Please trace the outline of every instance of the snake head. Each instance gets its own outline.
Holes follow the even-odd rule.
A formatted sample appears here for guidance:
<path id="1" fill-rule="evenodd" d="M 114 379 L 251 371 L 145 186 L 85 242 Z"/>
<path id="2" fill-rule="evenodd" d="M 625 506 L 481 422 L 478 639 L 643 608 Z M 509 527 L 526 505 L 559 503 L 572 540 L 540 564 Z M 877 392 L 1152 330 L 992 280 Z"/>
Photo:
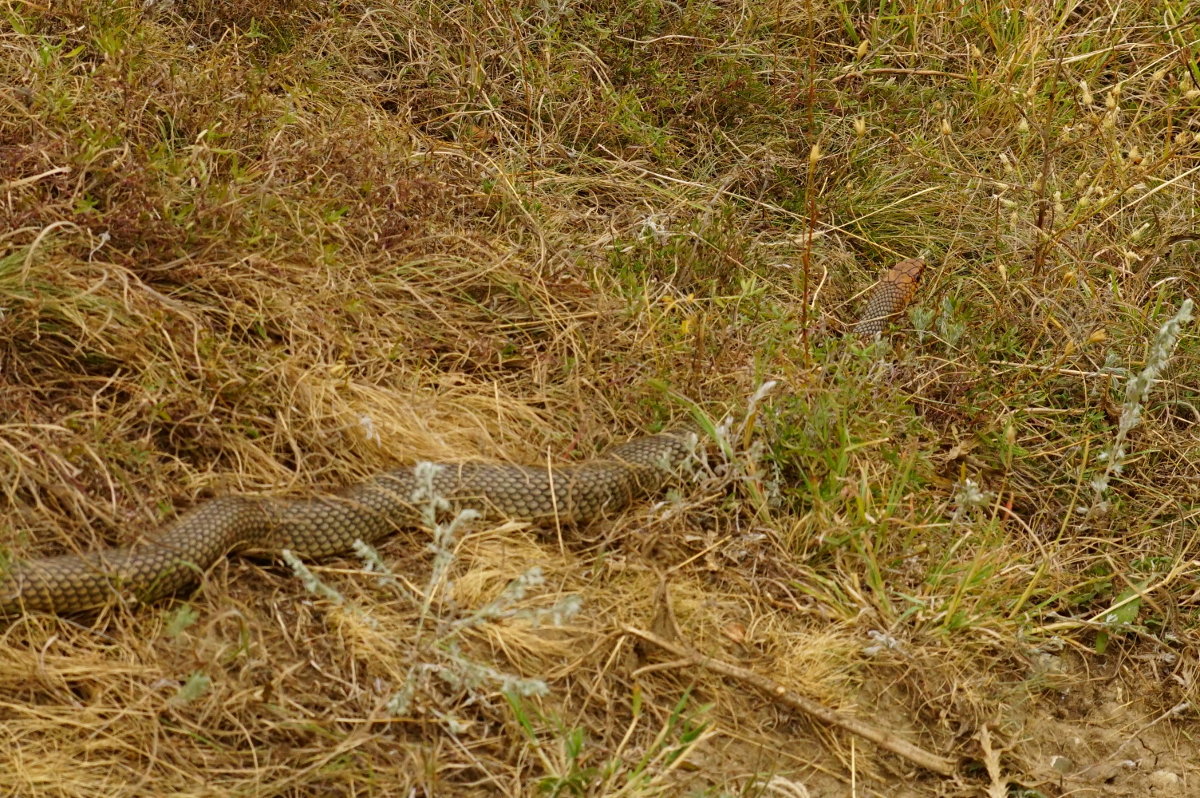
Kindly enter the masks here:
<path id="1" fill-rule="evenodd" d="M 920 257 L 901 261 L 892 266 L 870 293 L 866 307 L 855 326 L 855 334 L 862 337 L 869 337 L 883 333 L 888 323 L 908 306 L 915 294 L 925 267 L 925 262 Z"/>

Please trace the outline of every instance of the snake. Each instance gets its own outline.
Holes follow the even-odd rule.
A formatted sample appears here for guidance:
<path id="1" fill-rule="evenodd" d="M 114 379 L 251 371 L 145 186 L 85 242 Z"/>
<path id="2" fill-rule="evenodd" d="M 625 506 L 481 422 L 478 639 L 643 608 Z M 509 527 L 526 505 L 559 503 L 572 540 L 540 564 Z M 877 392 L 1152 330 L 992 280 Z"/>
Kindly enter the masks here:
<path id="1" fill-rule="evenodd" d="M 427 463 L 392 469 L 332 493 L 304 499 L 229 495 L 206 500 L 152 536 L 127 546 L 19 561 L 0 573 L 0 618 L 38 611 L 67 615 L 98 610 L 116 601 L 146 604 L 192 587 L 215 562 L 232 553 L 274 556 L 286 550 L 304 559 L 319 559 L 347 552 L 358 541 L 370 544 L 402 529 L 427 523 L 426 508 L 437 502 L 443 514 L 472 510 L 487 518 L 576 525 L 621 512 L 635 500 L 657 493 L 679 476 L 696 452 L 699 436 L 686 428 L 642 436 L 610 448 L 581 463 L 537 467 L 506 463 Z M 917 258 L 898 262 L 876 283 L 854 328 L 855 336 L 878 336 L 914 296 L 925 263 Z"/>

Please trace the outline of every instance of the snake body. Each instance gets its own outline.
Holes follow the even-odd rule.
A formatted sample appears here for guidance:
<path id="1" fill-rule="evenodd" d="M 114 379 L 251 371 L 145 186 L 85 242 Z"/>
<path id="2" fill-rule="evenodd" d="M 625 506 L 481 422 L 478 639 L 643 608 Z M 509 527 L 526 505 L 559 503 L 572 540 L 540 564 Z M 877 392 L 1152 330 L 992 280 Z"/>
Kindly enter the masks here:
<path id="1" fill-rule="evenodd" d="M 66 613 L 100 608 L 117 596 L 145 603 L 176 592 L 196 582 L 201 574 L 220 558 L 233 551 L 277 552 L 287 548 L 303 558 L 325 557 L 349 550 L 356 539 L 371 543 L 401 528 L 418 525 L 431 495 L 445 500 L 451 512 L 471 508 L 486 517 L 576 523 L 619 511 L 636 498 L 659 491 L 692 453 L 696 438 L 692 432 L 670 432 L 638 438 L 608 450 L 599 457 L 579 464 L 548 467 L 474 463 L 417 465 L 389 471 L 330 495 L 302 500 L 228 496 L 211 499 L 180 518 L 157 537 L 135 545 L 85 554 L 51 557 L 15 564 L 0 583 L 0 615 L 32 610 Z"/>
<path id="2" fill-rule="evenodd" d="M 18 562 L 0 575 L 0 616 L 36 611 L 71 613 L 98 609 L 118 598 L 147 603 L 189 587 L 220 558 L 232 552 L 277 553 L 285 548 L 304 558 L 320 558 L 347 551 L 357 539 L 371 543 L 399 529 L 421 524 L 423 508 L 434 495 L 445 500 L 447 511 L 474 509 L 486 517 L 581 524 L 621 510 L 635 499 L 661 491 L 693 453 L 697 436 L 690 432 L 668 432 L 633 439 L 583 463 L 550 467 L 471 463 L 417 465 L 389 471 L 330 495 L 305 500 L 228 496 L 205 501 L 152 538 L 129 546 L 78 555 L 70 554 Z M 861 336 L 877 335 L 912 298 L 924 264 L 917 260 L 897 263 L 874 288 L 854 331 Z"/>

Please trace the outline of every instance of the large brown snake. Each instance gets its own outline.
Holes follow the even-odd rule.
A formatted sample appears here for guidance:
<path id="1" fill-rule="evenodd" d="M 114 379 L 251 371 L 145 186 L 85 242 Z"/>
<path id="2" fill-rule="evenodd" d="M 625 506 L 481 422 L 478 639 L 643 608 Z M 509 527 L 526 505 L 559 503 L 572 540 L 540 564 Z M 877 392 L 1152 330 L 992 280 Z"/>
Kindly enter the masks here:
<path id="1" fill-rule="evenodd" d="M 331 495 L 303 500 L 226 496 L 204 502 L 151 539 L 128 546 L 79 555 L 71 554 L 19 562 L 0 576 L 0 616 L 36 610 L 67 613 L 98 609 L 118 597 L 147 603 L 192 585 L 217 559 L 235 551 L 276 552 L 286 548 L 307 559 L 328 556 L 348 550 L 356 539 L 370 543 L 400 528 L 418 525 L 423 487 L 417 467 L 406 467 L 384 473 Z M 591 461 L 549 468 L 501 464 L 433 465 L 433 492 L 447 499 L 455 510 L 471 508 L 491 517 L 536 521 L 585 522 L 619 511 L 636 498 L 657 492 L 675 475 L 694 449 L 693 433 L 671 432 L 638 438 L 612 448 Z M 925 264 L 920 260 L 905 260 L 893 266 L 874 288 L 854 330 L 859 336 L 875 335 L 911 300 Z"/>

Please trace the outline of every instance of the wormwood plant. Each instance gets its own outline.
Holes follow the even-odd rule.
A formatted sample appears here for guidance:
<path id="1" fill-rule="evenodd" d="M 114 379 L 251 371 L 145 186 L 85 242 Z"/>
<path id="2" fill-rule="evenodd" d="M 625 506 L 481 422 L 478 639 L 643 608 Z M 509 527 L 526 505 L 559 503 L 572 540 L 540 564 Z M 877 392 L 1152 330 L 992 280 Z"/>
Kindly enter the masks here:
<path id="1" fill-rule="evenodd" d="M 669 789 L 669 778 L 696 745 L 713 734 L 712 727 L 704 718 L 711 706 L 692 706 L 690 691 L 683 695 L 646 748 L 606 757 L 589 750 L 589 733 L 583 726 L 569 726 L 525 699 L 549 693 L 545 680 L 519 677 L 474 660 L 462 648 L 464 634 L 492 623 L 517 618 L 536 624 L 562 625 L 581 610 L 582 603 L 578 595 L 567 596 L 548 608 L 522 609 L 517 606 L 545 581 L 540 567 L 531 567 L 510 583 L 496 599 L 471 612 L 459 608 L 454 600 L 452 574 L 456 543 L 462 531 L 480 516 L 475 510 L 461 510 L 448 521 L 438 521 L 451 511 L 451 503 L 432 488 L 439 465 L 422 461 L 414 467 L 418 485 L 407 499 L 421 510 L 421 524 L 432 534 L 428 549 L 433 555 L 428 578 L 421 589 L 411 588 L 389 568 L 376 549 L 358 539 L 352 545 L 367 571 L 376 575 L 380 586 L 401 595 L 418 612 L 415 628 L 405 634 L 403 682 L 384 706 L 394 716 L 423 715 L 435 719 L 452 736 L 467 733 L 472 723 L 454 710 L 481 703 L 497 689 L 503 696 L 532 753 L 546 773 L 535 782 L 541 795 L 658 795 Z M 369 612 L 312 572 L 293 552 L 285 550 L 282 556 L 309 592 L 346 610 L 355 620 L 373 630 L 379 625 Z M 641 692 L 636 689 L 632 697 L 627 743 L 644 721 Z M 725 426 L 713 431 L 725 443 Z M 769 384 L 754 397 L 756 402 L 771 388 Z"/>
<path id="2" fill-rule="evenodd" d="M 1107 497 L 1111 479 L 1121 474 L 1126 456 L 1125 442 L 1130 431 L 1141 423 L 1143 408 L 1155 383 L 1171 358 L 1184 325 L 1191 320 L 1193 304 L 1192 299 L 1186 299 L 1175 316 L 1162 325 L 1147 352 L 1146 364 L 1140 373 L 1130 378 L 1126 384 L 1124 401 L 1116 432 L 1110 446 L 1099 454 L 1099 461 L 1104 464 L 1104 471 L 1090 482 L 1093 493 L 1093 504 L 1088 508 L 1077 509 L 1091 519 L 1105 515 L 1111 510 L 1111 504 Z"/>
<path id="3" fill-rule="evenodd" d="M 1124 401 L 1116 432 L 1110 446 L 1101 452 L 1098 459 L 1104 464 L 1104 470 L 1092 480 L 1093 502 L 1089 508 L 1077 508 L 1088 520 L 1103 517 L 1111 511 L 1111 503 L 1107 497 L 1112 478 L 1121 474 L 1127 454 L 1125 446 L 1128 433 L 1141 423 L 1143 408 L 1156 381 L 1169 362 L 1185 324 L 1192 319 L 1192 299 L 1186 299 L 1176 314 L 1162 325 L 1148 350 L 1144 368 L 1126 383 Z M 1143 593 L 1150 581 L 1147 577 L 1129 585 L 1098 618 L 1103 627 L 1096 636 L 1095 651 L 1102 654 L 1106 649 L 1111 636 L 1125 630 L 1136 621 L 1141 606 Z"/>
<path id="4" fill-rule="evenodd" d="M 533 623 L 560 626 L 579 611 L 582 602 L 577 595 L 566 596 L 549 608 L 521 609 L 518 605 L 545 581 L 541 569 L 535 565 L 516 578 L 492 601 L 473 611 L 460 610 L 453 599 L 451 573 L 458 535 L 480 515 L 475 510 L 463 509 L 447 522 L 439 521 L 452 509 L 449 501 L 436 493 L 432 485 L 439 465 L 423 462 L 414 467 L 418 485 L 408 499 L 421 510 L 422 526 L 432 534 L 428 548 L 433 555 L 429 576 L 422 588 L 415 589 L 394 574 L 374 548 L 359 539 L 352 545 L 368 571 L 377 575 L 379 585 L 407 600 L 417 612 L 416 624 L 405 636 L 409 643 L 402 649 L 406 672 L 400 687 L 385 704 L 392 715 L 427 714 L 437 719 L 452 733 L 461 733 L 468 725 L 449 710 L 454 704 L 467 705 L 482 701 L 489 690 L 497 688 L 507 696 L 544 696 L 549 690 L 544 680 L 523 678 L 472 660 L 463 650 L 462 639 L 466 632 L 500 621 L 519 618 Z M 282 556 L 309 592 L 347 609 L 351 615 L 373 628 L 377 626 L 369 611 L 347 599 L 340 591 L 322 581 L 293 552 L 285 550 Z"/>

